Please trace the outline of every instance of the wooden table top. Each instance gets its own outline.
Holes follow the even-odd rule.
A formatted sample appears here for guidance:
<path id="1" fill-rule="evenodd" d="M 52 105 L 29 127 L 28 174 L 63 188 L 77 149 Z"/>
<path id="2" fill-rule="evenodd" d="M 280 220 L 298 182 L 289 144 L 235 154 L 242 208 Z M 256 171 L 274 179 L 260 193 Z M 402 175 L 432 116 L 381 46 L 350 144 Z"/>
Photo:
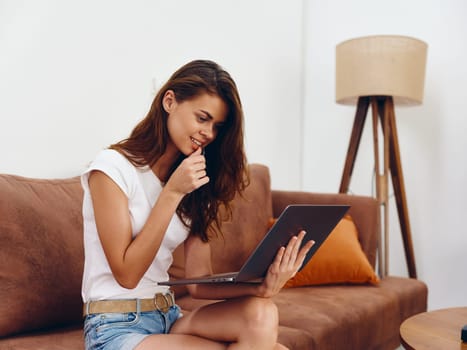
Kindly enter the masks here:
<path id="1" fill-rule="evenodd" d="M 411 317 L 406 320 L 401 324 L 400 329 L 401 343 L 408 349 L 415 349 L 419 350 L 428 349 L 437 349 L 448 350 L 452 349 L 459 350 L 467 350 L 467 343 L 461 342 L 461 331 L 463 326 L 467 324 L 467 307 L 460 307 L 456 308 L 451 308 L 436 310 L 418 314 Z"/>

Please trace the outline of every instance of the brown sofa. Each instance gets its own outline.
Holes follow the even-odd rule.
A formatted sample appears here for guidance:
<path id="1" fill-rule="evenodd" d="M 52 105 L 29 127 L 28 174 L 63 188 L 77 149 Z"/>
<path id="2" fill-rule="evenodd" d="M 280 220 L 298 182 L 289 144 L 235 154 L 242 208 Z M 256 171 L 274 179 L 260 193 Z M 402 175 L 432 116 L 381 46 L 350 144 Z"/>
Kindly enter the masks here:
<path id="1" fill-rule="evenodd" d="M 33 179 L 0 174 L 0 349 L 70 350 L 83 349 L 80 287 L 83 264 L 82 225 L 81 211 L 82 193 L 79 178 L 52 180 Z M 402 277 L 386 277 L 377 285 L 327 285 L 284 289 L 274 299 L 280 311 L 280 341 L 291 349 L 366 349 L 395 349 L 399 344 L 399 327 L 402 321 L 411 315 L 425 311 L 427 307 L 427 287 L 422 281 Z M 277 216 L 288 203 L 343 203 L 351 205 L 350 213 L 359 231 L 359 241 L 370 262 L 374 267 L 379 226 L 379 209 L 375 200 L 367 197 L 338 194 L 317 194 L 301 192 L 271 191 L 268 168 L 261 165 L 251 165 L 251 183 L 244 197 L 235 199 L 234 220 L 225 225 L 224 239 L 213 240 L 213 264 L 217 272 L 237 270 L 264 233 L 272 217 Z M 194 307 L 211 301 L 192 299 L 182 287 L 176 290 L 178 304 L 187 312 Z M 174 278 L 183 276 L 183 249 L 177 249 L 171 273 Z"/>

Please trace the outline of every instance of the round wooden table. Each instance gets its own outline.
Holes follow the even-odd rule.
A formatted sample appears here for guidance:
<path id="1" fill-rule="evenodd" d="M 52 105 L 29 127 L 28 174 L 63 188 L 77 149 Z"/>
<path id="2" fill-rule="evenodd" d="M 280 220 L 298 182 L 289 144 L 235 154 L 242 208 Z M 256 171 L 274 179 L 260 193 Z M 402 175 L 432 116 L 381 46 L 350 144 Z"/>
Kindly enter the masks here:
<path id="1" fill-rule="evenodd" d="M 400 335 L 403 346 L 407 349 L 414 349 L 418 350 L 429 349 L 451 350 L 449 349 L 461 350 L 467 350 L 467 343 L 461 342 L 461 331 L 463 326 L 467 324 L 467 307 L 461 307 L 457 308 L 450 308 L 431 311 L 414 315 L 403 322 L 400 327 Z"/>

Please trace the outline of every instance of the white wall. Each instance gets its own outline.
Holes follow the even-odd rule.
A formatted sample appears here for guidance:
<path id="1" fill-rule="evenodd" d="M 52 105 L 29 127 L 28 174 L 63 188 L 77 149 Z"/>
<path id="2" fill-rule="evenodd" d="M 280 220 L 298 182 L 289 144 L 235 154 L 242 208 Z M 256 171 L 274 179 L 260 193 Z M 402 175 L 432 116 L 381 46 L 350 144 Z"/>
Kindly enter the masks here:
<path id="1" fill-rule="evenodd" d="M 466 69 L 464 64 L 467 60 L 467 4 L 464 0 L 322 1 L 315 0 L 273 1 L 226 0 L 122 1 L 0 0 L 0 172 L 33 177 L 66 177 L 78 174 L 100 149 L 126 136 L 137 121 L 146 114 L 155 91 L 177 67 L 194 58 L 209 58 L 218 61 L 232 74 L 238 85 L 245 109 L 247 150 L 250 161 L 265 163 L 271 168 L 273 188 L 334 192 L 338 190 L 354 112 L 353 108 L 336 105 L 334 101 L 334 52 L 336 44 L 351 37 L 375 34 L 398 34 L 414 36 L 429 43 L 425 99 L 423 106 L 396 110 L 399 136 L 418 273 L 429 286 L 429 308 L 435 308 L 467 304 L 467 283 L 463 269 L 467 264 L 467 234 L 462 221 L 466 209 L 466 139 L 463 134 L 467 128 Z M 367 124 L 351 185 L 353 193 L 371 194 L 373 156 Z M 391 206 L 391 274 L 407 275 L 395 208 Z"/>
<path id="2" fill-rule="evenodd" d="M 155 91 L 175 69 L 192 59 L 207 58 L 217 61 L 231 73 L 238 85 L 245 111 L 247 149 L 250 161 L 265 163 L 277 174 L 272 182 L 277 186 L 298 188 L 300 175 L 299 148 L 301 93 L 301 2 L 297 1 L 284 6 L 283 1 L 222 1 L 208 0 L 186 1 L 122 1 L 0 0 L 0 172 L 36 177 L 60 177 L 78 174 L 99 149 L 125 137 L 148 110 Z"/>
<path id="3" fill-rule="evenodd" d="M 396 118 L 418 276 L 429 285 L 429 309 L 467 304 L 467 282 L 465 270 L 467 266 L 467 229 L 463 220 L 467 211 L 467 139 L 464 134 L 467 129 L 467 66 L 467 2 L 463 0 L 399 0 L 385 1 L 357 0 L 349 1 L 330 0 L 306 2 L 306 76 L 304 116 L 304 188 L 313 191 L 338 191 L 356 107 L 340 106 L 335 103 L 335 45 L 353 37 L 381 34 L 396 34 L 412 36 L 423 40 L 429 44 L 425 88 L 424 105 L 408 108 L 396 108 Z M 372 182 L 373 156 L 371 117 L 367 120 L 350 188 L 353 193 L 374 194 Z M 392 197 L 390 208 L 390 274 L 408 276 L 395 203 Z"/>

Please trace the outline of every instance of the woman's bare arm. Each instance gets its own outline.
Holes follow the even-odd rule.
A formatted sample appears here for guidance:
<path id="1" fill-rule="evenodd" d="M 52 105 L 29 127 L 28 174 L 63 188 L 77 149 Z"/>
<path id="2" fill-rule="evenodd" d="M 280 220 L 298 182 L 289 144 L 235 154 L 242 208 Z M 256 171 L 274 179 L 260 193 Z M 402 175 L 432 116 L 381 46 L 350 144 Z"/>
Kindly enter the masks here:
<path id="1" fill-rule="evenodd" d="M 113 180 L 101 171 L 92 171 L 89 177 L 89 183 L 98 233 L 105 254 L 113 274 L 118 283 L 127 289 L 135 288 L 155 258 L 169 224 L 183 196 L 205 184 L 209 181 L 205 171 L 205 159 L 198 150 L 185 159 L 174 172 L 162 190 L 154 205 L 144 226 L 133 240 L 128 200 L 126 196 Z"/>
<path id="2" fill-rule="evenodd" d="M 118 283 L 124 287 L 130 289 L 135 287 L 149 267 L 158 251 L 165 233 L 181 197 L 169 191 L 162 191 L 152 210 L 146 223 L 134 240 L 132 236 L 132 230 L 127 197 L 116 184 L 105 174 L 99 171 L 93 171 L 89 177 L 89 183 L 98 233 L 105 254 L 113 274 Z"/>

